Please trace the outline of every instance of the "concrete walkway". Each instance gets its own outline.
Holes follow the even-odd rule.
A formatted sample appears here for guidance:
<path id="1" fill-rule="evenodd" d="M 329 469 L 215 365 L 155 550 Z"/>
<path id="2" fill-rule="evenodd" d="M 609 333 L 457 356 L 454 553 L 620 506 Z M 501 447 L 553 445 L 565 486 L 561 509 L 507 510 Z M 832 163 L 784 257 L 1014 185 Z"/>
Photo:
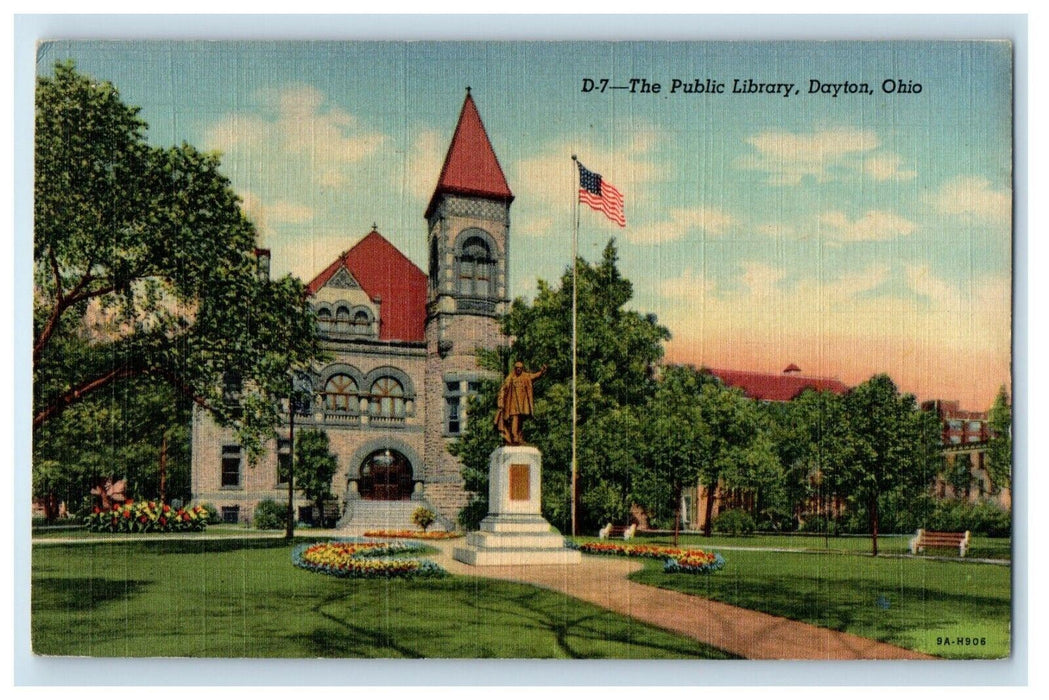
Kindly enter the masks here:
<path id="1" fill-rule="evenodd" d="M 500 579 L 530 584 L 560 592 L 659 627 L 676 632 L 742 657 L 756 659 L 864 660 L 869 659 L 931 659 L 935 657 L 860 637 L 722 603 L 629 581 L 628 575 L 643 568 L 640 561 L 625 558 L 584 555 L 580 565 L 473 567 L 451 559 L 451 551 L 461 540 L 427 542 L 442 550 L 433 559 L 452 574 Z"/>

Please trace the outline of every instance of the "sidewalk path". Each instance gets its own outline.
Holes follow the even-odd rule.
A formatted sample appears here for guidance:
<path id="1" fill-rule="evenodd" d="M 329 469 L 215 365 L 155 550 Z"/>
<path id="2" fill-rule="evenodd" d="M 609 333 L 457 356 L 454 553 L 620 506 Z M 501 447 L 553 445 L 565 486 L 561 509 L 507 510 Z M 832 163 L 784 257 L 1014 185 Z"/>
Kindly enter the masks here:
<path id="1" fill-rule="evenodd" d="M 643 567 L 637 560 L 614 557 L 584 556 L 580 565 L 510 566 L 473 567 L 452 559 L 451 552 L 461 540 L 433 542 L 442 552 L 433 558 L 450 573 L 522 582 L 557 591 L 668 630 L 676 632 L 742 657 L 756 659 L 864 660 L 869 659 L 931 659 L 935 657 L 857 636 L 693 596 L 632 582 L 626 577 Z"/>

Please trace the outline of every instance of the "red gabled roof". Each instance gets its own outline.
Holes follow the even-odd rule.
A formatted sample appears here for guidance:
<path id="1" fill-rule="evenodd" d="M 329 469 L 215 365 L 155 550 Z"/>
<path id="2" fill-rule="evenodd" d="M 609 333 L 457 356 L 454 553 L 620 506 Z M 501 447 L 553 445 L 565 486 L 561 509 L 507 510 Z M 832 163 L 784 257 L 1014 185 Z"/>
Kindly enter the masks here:
<path id="1" fill-rule="evenodd" d="M 445 159 L 437 185 L 425 213 L 425 218 L 429 218 L 437 204 L 439 195 L 443 193 L 487 197 L 509 202 L 514 198 L 491 144 L 475 104 L 468 90 L 454 134 Z"/>
<path id="2" fill-rule="evenodd" d="M 306 286 L 311 294 L 316 294 L 340 268 L 346 268 L 371 299 L 381 298 L 379 340 L 423 341 L 426 310 L 427 278 L 422 271 L 374 229 L 352 248 L 341 255 Z"/>
<path id="3" fill-rule="evenodd" d="M 717 377 L 726 385 L 739 388 L 747 395 L 755 399 L 769 401 L 789 401 L 799 395 L 806 389 L 813 389 L 819 391 L 831 391 L 837 394 L 845 394 L 849 387 L 837 379 L 831 378 L 802 376 L 793 372 L 786 374 L 773 374 L 736 370 L 708 369 L 710 373 Z"/>

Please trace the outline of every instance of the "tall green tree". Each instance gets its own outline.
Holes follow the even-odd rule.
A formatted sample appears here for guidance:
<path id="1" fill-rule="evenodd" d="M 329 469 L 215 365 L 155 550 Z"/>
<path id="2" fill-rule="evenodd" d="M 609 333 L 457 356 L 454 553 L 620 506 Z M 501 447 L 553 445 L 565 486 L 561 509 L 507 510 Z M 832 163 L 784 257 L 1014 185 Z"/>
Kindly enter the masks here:
<path id="1" fill-rule="evenodd" d="M 294 473 L 296 486 L 300 489 L 306 499 L 313 503 L 319 518 L 323 522 L 325 501 L 333 497 L 332 490 L 332 480 L 338 468 L 337 458 L 330 450 L 329 436 L 323 430 L 307 429 L 297 434 L 295 441 L 295 469 Z"/>
<path id="2" fill-rule="evenodd" d="M 958 453 L 955 456 L 948 475 L 948 481 L 952 487 L 955 498 L 968 498 L 970 494 L 972 479 L 972 471 L 973 463 L 970 453 Z"/>
<path id="3" fill-rule="evenodd" d="M 843 488 L 867 514 L 869 531 L 872 537 L 872 554 L 877 556 L 880 525 L 880 508 L 887 503 L 903 504 L 916 501 L 942 467 L 939 442 L 939 425 L 933 413 L 919 410 L 912 394 L 901 394 L 889 376 L 883 374 L 875 376 L 851 390 L 845 397 L 846 418 L 849 432 L 850 465 L 842 480 Z"/>
<path id="4" fill-rule="evenodd" d="M 235 428 L 250 457 L 258 454 L 281 420 L 280 398 L 287 395 L 291 367 L 306 367 L 319 354 L 314 323 L 301 281 L 288 277 L 270 282 L 258 273 L 255 229 L 243 214 L 228 180 L 220 173 L 218 155 L 201 152 L 187 144 L 166 148 L 149 145 L 139 109 L 123 104 L 116 87 L 77 72 L 71 63 L 58 63 L 52 75 L 38 78 L 36 100 L 34 234 L 34 437 L 73 406 L 117 383 L 146 377 L 163 382 L 213 414 L 220 424 Z"/>
<path id="5" fill-rule="evenodd" d="M 577 259 L 578 291 L 578 461 L 581 508 L 579 525 L 592 531 L 608 520 L 623 521 L 629 514 L 630 473 L 638 458 L 639 445 L 630 445 L 629 436 L 637 433 L 637 416 L 626 409 L 642 407 L 655 387 L 654 374 L 670 332 L 651 314 L 642 314 L 626 308 L 633 295 L 633 286 L 618 270 L 616 245 L 610 241 L 596 265 Z M 540 279 L 533 303 L 517 298 L 502 322 L 502 331 L 514 339 L 512 346 L 480 355 L 480 364 L 501 379 L 518 360 L 531 369 L 547 364 L 547 373 L 535 383 L 535 413 L 524 429 L 526 438 L 543 452 L 543 513 L 553 524 L 564 531 L 571 523 L 571 325 L 572 273 L 566 269 L 557 288 Z M 487 509 L 488 460 L 492 450 L 502 444 L 492 425 L 499 380 L 484 382 L 480 393 L 468 403 L 470 418 L 465 433 L 451 448 L 461 459 L 467 488 L 477 496 L 460 517 L 465 526 L 475 525 Z"/>
<path id="6" fill-rule="evenodd" d="M 1004 488 L 1011 488 L 1012 460 L 1012 418 L 1010 397 L 1004 385 L 999 390 L 989 412 L 989 422 L 990 436 L 988 444 L 986 467 L 992 482 L 992 486 L 996 493 Z"/>

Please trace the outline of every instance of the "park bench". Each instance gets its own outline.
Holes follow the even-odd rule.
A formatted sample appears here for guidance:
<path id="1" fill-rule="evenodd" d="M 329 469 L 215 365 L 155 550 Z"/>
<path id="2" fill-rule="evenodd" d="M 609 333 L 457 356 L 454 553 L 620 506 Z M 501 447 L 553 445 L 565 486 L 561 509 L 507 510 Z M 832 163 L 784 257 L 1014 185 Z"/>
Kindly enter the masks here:
<path id="1" fill-rule="evenodd" d="M 915 554 L 928 548 L 946 548 L 957 549 L 961 557 L 965 557 L 970 541 L 970 532 L 943 532 L 927 531 L 923 529 L 918 529 L 915 537 L 910 540 L 910 552 Z"/>
<path id="2" fill-rule="evenodd" d="M 599 539 L 616 539 L 621 538 L 625 540 L 632 539 L 636 532 L 637 526 L 634 524 L 627 526 L 620 526 L 609 523 L 599 531 Z"/>

